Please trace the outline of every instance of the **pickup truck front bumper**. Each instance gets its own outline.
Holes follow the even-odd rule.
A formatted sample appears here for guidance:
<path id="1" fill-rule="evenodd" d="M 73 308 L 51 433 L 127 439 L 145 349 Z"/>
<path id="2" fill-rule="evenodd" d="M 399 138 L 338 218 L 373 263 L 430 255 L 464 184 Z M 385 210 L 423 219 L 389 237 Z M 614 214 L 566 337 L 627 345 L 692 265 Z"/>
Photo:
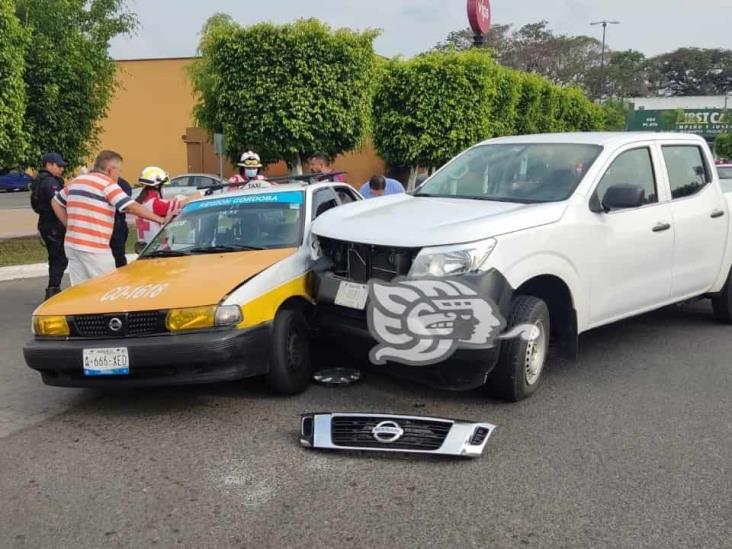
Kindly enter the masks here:
<path id="1" fill-rule="evenodd" d="M 339 286 L 343 280 L 330 272 L 314 272 L 314 294 L 318 302 L 316 323 L 326 340 L 357 358 L 367 357 L 370 349 L 378 343 L 368 329 L 366 309 L 362 310 L 353 309 L 336 305 L 335 301 Z M 393 363 L 376 367 L 396 376 L 419 382 L 435 388 L 461 391 L 473 389 L 483 385 L 497 362 L 500 351 L 500 342 L 495 347 L 478 350 L 459 350 L 446 362 L 430 366 L 409 366 Z M 467 275 L 455 279 L 475 288 L 481 297 L 489 298 L 495 303 L 504 319 L 509 316 L 514 290 L 503 276 L 497 270 L 491 270 L 484 273 Z"/>

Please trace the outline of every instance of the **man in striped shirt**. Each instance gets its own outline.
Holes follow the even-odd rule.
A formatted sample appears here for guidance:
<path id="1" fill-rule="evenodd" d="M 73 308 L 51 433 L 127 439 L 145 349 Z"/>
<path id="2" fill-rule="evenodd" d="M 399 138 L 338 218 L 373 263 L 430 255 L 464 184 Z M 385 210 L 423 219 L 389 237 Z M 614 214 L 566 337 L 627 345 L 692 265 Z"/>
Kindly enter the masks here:
<path id="1" fill-rule="evenodd" d="M 69 272 L 72 286 L 89 279 L 115 270 L 115 262 L 110 246 L 116 211 L 125 212 L 162 224 L 169 218 L 163 218 L 132 200 L 117 184 L 121 172 L 122 158 L 118 153 L 111 151 L 102 151 L 96 158 L 91 172 L 77 177 L 57 193 L 51 205 L 57 216 L 66 227 L 64 246 L 69 263 Z"/>

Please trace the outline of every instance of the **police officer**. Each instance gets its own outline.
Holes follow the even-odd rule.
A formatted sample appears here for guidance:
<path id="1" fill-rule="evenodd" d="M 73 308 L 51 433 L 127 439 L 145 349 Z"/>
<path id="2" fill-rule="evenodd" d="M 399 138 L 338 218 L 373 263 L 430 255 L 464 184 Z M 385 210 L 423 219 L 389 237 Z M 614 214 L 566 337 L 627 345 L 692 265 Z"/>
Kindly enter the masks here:
<path id="1" fill-rule="evenodd" d="M 39 215 L 38 230 L 48 252 L 49 276 L 48 286 L 45 293 L 45 299 L 48 299 L 61 291 L 60 287 L 63 275 L 68 263 L 64 250 L 65 227 L 56 216 L 51 206 L 51 201 L 57 192 L 62 189 L 65 181 L 61 178 L 67 163 L 60 154 L 53 152 L 45 155 L 42 160 L 43 166 L 31 185 L 31 207 Z"/>

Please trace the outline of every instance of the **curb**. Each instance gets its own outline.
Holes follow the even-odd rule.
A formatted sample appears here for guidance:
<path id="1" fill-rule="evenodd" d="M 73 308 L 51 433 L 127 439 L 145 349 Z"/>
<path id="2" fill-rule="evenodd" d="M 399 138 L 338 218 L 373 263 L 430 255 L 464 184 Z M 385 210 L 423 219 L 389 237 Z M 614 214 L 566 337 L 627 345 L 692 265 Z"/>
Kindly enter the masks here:
<path id="1" fill-rule="evenodd" d="M 48 263 L 38 263 L 36 264 L 32 264 L 4 267 L 0 267 L 0 282 L 29 278 L 39 278 L 48 276 Z M 134 261 L 138 256 L 134 254 L 127 254 L 128 263 Z"/>

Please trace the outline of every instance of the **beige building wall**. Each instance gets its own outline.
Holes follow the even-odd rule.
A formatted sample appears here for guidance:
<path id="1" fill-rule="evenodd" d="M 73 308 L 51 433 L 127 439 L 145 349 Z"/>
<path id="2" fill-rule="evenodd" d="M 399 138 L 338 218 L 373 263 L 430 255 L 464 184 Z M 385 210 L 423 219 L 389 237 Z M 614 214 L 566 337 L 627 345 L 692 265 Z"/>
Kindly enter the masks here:
<path id="1" fill-rule="evenodd" d="M 103 131 L 100 140 L 100 149 L 114 149 L 124 157 L 123 177 L 132 183 L 136 182 L 141 170 L 147 165 L 159 165 L 172 175 L 187 172 L 187 152 L 184 140 L 186 128 L 193 126 L 192 111 L 194 101 L 185 68 L 190 64 L 191 59 L 163 59 L 155 60 L 117 61 L 119 86 L 113 99 L 106 120 L 102 121 Z"/>
<path id="2" fill-rule="evenodd" d="M 107 117 L 102 123 L 103 130 L 100 139 L 100 149 L 113 149 L 124 157 L 123 177 L 134 184 L 143 168 L 149 165 L 159 165 L 173 176 L 192 171 L 218 172 L 218 160 L 210 143 L 202 143 L 207 139 L 204 131 L 195 128 L 192 114 L 194 99 L 186 70 L 193 58 L 117 61 L 119 86 L 111 104 Z M 370 144 L 366 144 L 361 150 L 338 157 L 335 162 L 336 169 L 348 172 L 347 180 L 357 187 L 375 174 L 384 174 L 385 166 Z M 272 176 L 286 174 L 284 162 L 269 167 L 268 171 Z M 227 165 L 224 174 L 231 175 L 233 168 Z"/>

